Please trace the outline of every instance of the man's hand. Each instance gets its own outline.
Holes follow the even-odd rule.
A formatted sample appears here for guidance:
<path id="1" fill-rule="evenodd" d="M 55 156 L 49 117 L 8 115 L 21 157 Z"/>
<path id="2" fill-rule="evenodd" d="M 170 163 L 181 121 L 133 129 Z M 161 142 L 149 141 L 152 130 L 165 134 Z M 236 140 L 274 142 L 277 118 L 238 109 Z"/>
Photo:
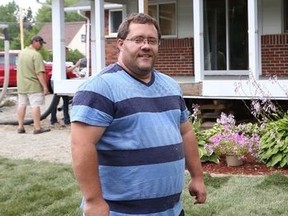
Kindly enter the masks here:
<path id="1" fill-rule="evenodd" d="M 44 88 L 43 91 L 44 95 L 47 95 L 51 93 L 49 91 L 48 88 Z"/>
<path id="2" fill-rule="evenodd" d="M 191 196 L 195 196 L 196 202 L 195 200 L 194 204 L 200 204 L 205 203 L 207 194 L 205 185 L 202 179 L 191 179 L 188 185 L 188 189 Z"/>

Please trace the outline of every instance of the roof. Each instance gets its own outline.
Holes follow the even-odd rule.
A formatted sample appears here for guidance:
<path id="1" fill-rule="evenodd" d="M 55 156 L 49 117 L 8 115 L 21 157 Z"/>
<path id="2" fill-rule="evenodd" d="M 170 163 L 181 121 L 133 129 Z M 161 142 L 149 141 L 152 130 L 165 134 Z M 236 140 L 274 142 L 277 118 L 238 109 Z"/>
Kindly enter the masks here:
<path id="1" fill-rule="evenodd" d="M 64 24 L 65 32 L 65 44 L 66 46 L 70 44 L 70 43 L 81 28 L 85 23 L 84 21 L 80 22 L 67 22 Z M 53 45 L 52 36 L 52 23 L 46 23 L 39 32 L 38 35 L 42 37 L 45 41 L 46 42 L 45 46 L 48 50 L 52 50 Z"/>
<path id="2" fill-rule="evenodd" d="M 91 11 L 91 1 L 89 0 L 82 0 L 78 2 L 77 3 L 70 6 L 64 8 L 64 11 L 79 11 L 77 10 L 84 11 Z M 108 3 L 104 2 L 104 9 L 120 9 L 122 8 L 122 4 L 110 3 Z"/>

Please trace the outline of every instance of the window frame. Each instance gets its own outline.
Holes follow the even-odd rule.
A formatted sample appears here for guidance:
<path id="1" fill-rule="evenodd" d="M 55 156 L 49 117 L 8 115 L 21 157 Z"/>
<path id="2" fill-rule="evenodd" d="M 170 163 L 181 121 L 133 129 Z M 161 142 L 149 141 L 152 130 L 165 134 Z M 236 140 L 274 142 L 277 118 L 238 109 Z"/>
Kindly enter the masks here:
<path id="1" fill-rule="evenodd" d="M 282 2 L 283 6 L 282 9 L 283 7 L 283 32 L 286 33 L 288 32 L 288 4 L 287 0 L 283 0 Z"/>
<path id="2" fill-rule="evenodd" d="M 178 21 L 177 10 L 177 6 L 176 1 L 162 1 L 160 2 L 155 2 L 149 3 L 148 7 L 151 6 L 156 6 L 157 13 L 156 17 L 154 17 L 157 21 L 159 24 L 160 25 L 159 14 L 159 6 L 161 5 L 174 4 L 175 8 L 175 12 L 174 10 L 175 16 L 175 26 L 174 28 L 175 34 L 167 35 L 163 35 L 162 33 L 162 38 L 177 38 L 178 33 L 177 28 L 178 30 Z M 160 26 L 160 30 L 161 30 L 161 26 Z"/>
<path id="3" fill-rule="evenodd" d="M 112 19 L 113 21 L 112 16 L 113 18 L 112 13 L 115 12 L 121 12 L 122 17 L 120 22 L 119 25 L 123 20 L 123 9 L 119 8 L 120 9 L 109 9 L 108 12 L 109 16 L 108 14 L 108 36 L 111 36 L 116 37 L 117 35 L 117 30 L 118 30 L 117 28 L 115 32 L 112 32 Z"/>

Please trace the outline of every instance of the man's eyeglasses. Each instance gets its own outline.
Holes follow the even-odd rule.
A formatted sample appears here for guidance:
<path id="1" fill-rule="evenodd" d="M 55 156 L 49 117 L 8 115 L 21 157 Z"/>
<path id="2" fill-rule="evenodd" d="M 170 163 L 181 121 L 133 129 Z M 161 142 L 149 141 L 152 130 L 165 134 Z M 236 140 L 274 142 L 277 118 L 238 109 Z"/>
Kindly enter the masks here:
<path id="1" fill-rule="evenodd" d="M 134 42 L 135 44 L 140 46 L 141 44 L 141 46 L 145 44 L 145 43 L 149 43 L 148 44 L 153 46 L 160 45 L 160 41 L 156 38 L 149 38 L 139 37 L 136 37 L 132 38 L 127 38 L 123 40 Z"/>

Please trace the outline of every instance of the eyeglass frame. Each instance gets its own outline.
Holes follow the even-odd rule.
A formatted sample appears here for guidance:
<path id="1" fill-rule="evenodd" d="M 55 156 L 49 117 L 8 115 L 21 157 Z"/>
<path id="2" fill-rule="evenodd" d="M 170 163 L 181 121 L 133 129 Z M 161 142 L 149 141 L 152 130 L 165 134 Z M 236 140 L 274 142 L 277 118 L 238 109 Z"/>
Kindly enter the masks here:
<path id="1" fill-rule="evenodd" d="M 160 42 L 161 41 L 156 38 L 145 38 L 141 36 L 135 36 L 137 37 L 127 38 L 123 40 L 134 42 L 136 45 L 143 46 L 146 42 L 149 45 L 154 46 L 158 45 L 159 47 L 160 43 Z M 136 41 L 139 40 L 138 42 Z"/>

